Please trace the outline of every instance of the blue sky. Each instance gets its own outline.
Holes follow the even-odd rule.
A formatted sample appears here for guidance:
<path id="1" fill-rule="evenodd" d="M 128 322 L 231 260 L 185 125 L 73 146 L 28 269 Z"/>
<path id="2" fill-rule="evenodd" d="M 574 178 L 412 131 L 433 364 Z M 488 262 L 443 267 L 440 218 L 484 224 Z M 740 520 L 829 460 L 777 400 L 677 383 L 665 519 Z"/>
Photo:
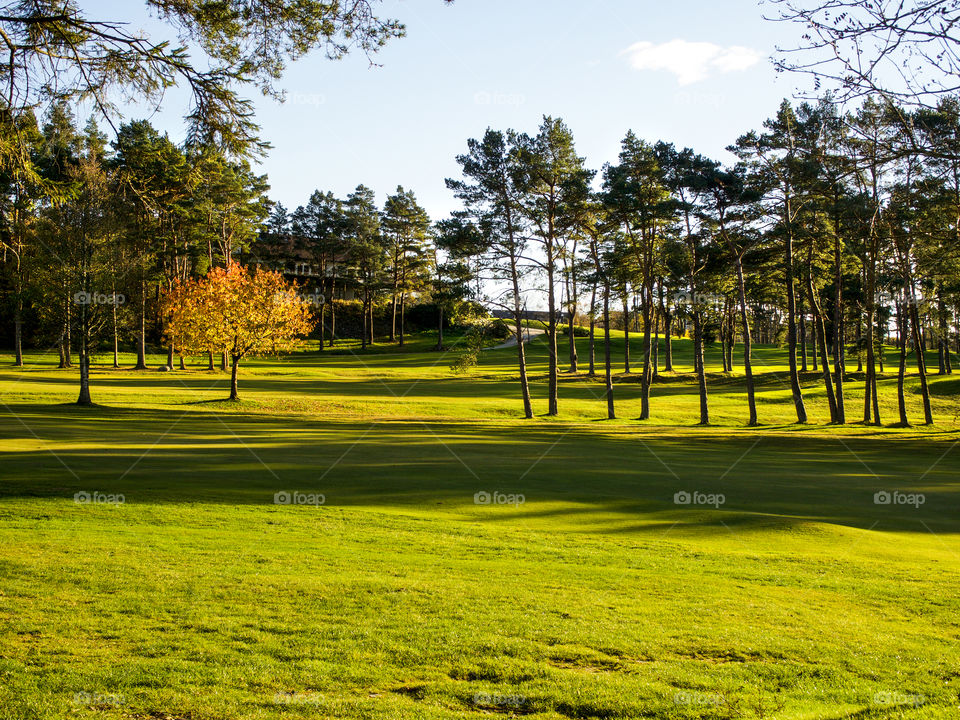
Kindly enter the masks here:
<path id="1" fill-rule="evenodd" d="M 344 195 L 362 182 L 376 190 L 380 201 L 399 184 L 414 190 L 423 205 L 437 219 L 458 206 L 444 185 L 444 178 L 458 173 L 455 158 L 469 137 L 480 137 L 487 127 L 535 132 L 543 114 L 562 117 L 574 132 L 579 151 L 595 169 L 616 158 L 619 142 L 628 128 L 647 140 L 668 140 L 726 161 L 725 147 L 774 112 L 781 98 L 792 96 L 797 77 L 777 77 L 768 59 L 777 44 L 792 44 L 800 28 L 765 21 L 757 0 L 575 0 L 458 0 L 449 6 L 440 0 L 387 0 L 382 11 L 407 23 L 408 37 L 393 41 L 376 57 L 380 67 L 371 67 L 362 54 L 332 63 L 317 53 L 290 66 L 280 86 L 289 93 L 285 104 L 257 97 L 256 107 L 264 138 L 275 146 L 261 166 L 270 177 L 271 197 L 292 209 L 317 189 Z M 182 138 L 183 97 L 174 92 L 151 120 L 177 140 Z M 152 29 L 158 26 L 128 0 L 122 11 L 134 26 Z M 89 14 L 116 18 L 117 4 L 97 0 Z M 144 116 L 144 109 L 130 108 L 130 117 Z"/>

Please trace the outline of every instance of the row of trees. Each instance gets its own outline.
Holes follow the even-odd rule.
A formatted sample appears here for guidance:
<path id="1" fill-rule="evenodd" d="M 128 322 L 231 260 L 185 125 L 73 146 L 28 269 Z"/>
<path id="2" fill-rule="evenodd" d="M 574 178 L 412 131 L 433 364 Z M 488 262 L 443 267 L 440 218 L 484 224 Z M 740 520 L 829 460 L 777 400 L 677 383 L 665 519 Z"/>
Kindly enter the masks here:
<path id="1" fill-rule="evenodd" d="M 146 368 L 147 335 L 159 335 L 163 322 L 159 300 L 162 293 L 191 278 L 206 274 L 211 268 L 228 266 L 236 253 L 255 238 L 258 228 L 269 211 L 265 177 L 256 175 L 245 160 L 229 160 L 213 148 L 185 151 L 142 120 L 123 125 L 110 145 L 93 120 L 79 131 L 65 102 L 53 106 L 40 125 L 29 111 L 18 117 L 18 129 L 29 160 L 28 172 L 0 172 L 0 231 L 3 240 L 5 297 L 12 322 L 15 363 L 22 367 L 25 326 L 35 344 L 58 347 L 61 367 L 71 367 L 77 353 L 81 376 L 80 402 L 89 402 L 89 357 L 107 344 L 112 346 L 114 367 L 118 366 L 119 344 L 126 337 L 135 341 L 138 368 Z M 173 365 L 172 345 L 168 365 Z"/>
<path id="2" fill-rule="evenodd" d="M 352 297 L 360 300 L 362 320 L 361 349 L 374 341 L 374 310 L 377 304 L 388 298 L 390 309 L 389 341 L 404 345 L 406 310 L 411 299 L 425 296 L 434 284 L 437 265 L 430 218 L 411 191 L 398 187 L 395 193 L 388 196 L 382 209 L 377 206 L 375 192 L 361 184 L 343 200 L 328 192 L 314 191 L 307 203 L 290 213 L 278 203 L 253 249 L 257 259 L 274 267 L 282 267 L 308 285 L 313 281 L 320 318 L 320 347 L 332 345 L 337 334 L 336 298 Z"/>
<path id="3" fill-rule="evenodd" d="M 807 411 L 799 377 L 810 361 L 822 377 L 832 423 L 848 421 L 845 394 L 848 356 L 856 358 L 865 383 L 863 422 L 881 423 L 876 381 L 885 341 L 895 336 L 898 347 L 899 424 L 908 424 L 903 385 L 911 352 L 915 357 L 926 423 L 932 422 L 923 353 L 916 351 L 930 341 L 937 349 L 941 373 L 951 373 L 951 347 L 960 296 L 960 105 L 952 96 L 932 108 L 911 110 L 869 99 L 854 112 L 841 113 L 829 99 L 794 107 L 786 100 L 761 130 L 743 135 L 729 148 L 738 160 L 728 168 L 691 150 L 626 134 L 617 163 L 605 165 L 598 179 L 576 152 L 572 134 L 560 119 L 546 117 L 536 135 L 490 130 L 458 159 L 464 178 L 447 181 L 465 207 L 442 225 L 438 240 L 455 257 L 479 257 L 483 278 L 497 289 L 490 301 L 511 311 L 516 329 L 521 390 L 525 416 L 532 416 L 522 339 L 525 293 L 542 292 L 548 312 L 549 383 L 548 414 L 558 413 L 558 326 L 562 310 L 567 309 L 570 371 L 579 368 L 573 324 L 579 307 L 586 308 L 590 326 L 589 374 L 595 374 L 595 330 L 603 326 L 608 416 L 615 417 L 610 352 L 611 303 L 620 305 L 625 330 L 635 323 L 642 331 L 641 420 L 651 416 L 650 390 L 658 365 L 656 338 L 662 328 L 666 339 L 665 370 L 672 370 L 671 335 L 677 321 L 690 325 L 700 397 L 700 423 L 710 423 L 708 387 L 702 352 L 708 326 L 718 327 L 723 346 L 723 370 L 733 369 L 733 345 L 742 342 L 748 424 L 758 424 L 751 340 L 758 332 L 787 345 L 790 386 L 798 423 L 807 422 Z M 916 137 L 923 137 L 927 153 L 916 152 Z M 630 372 L 629 342 L 624 366 Z"/>

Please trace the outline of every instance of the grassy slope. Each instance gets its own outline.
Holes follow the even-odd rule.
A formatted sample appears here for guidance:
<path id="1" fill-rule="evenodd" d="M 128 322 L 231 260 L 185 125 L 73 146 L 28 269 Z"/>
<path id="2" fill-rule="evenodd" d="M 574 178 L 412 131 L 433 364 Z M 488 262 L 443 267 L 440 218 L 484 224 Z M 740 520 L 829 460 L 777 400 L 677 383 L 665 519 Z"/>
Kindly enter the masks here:
<path id="1" fill-rule="evenodd" d="M 740 379 L 712 377 L 711 398 L 717 428 L 696 428 L 696 387 L 682 374 L 655 386 L 652 422 L 637 424 L 638 388 L 631 378 L 618 378 L 619 421 L 605 422 L 599 384 L 567 377 L 561 388 L 561 418 L 518 421 L 513 351 L 490 351 L 467 377 L 448 373 L 449 356 L 426 352 L 431 339 L 422 337 L 400 354 L 381 347 L 359 359 L 349 351 L 251 363 L 241 375 L 242 406 L 222 404 L 227 379 L 218 374 L 99 371 L 94 374 L 96 410 L 75 409 L 75 372 L 55 370 L 49 357 L 30 356 L 27 370 L 0 370 L 0 706 L 1 718 L 453 718 L 521 714 L 545 718 L 607 717 L 948 718 L 959 712 L 960 454 L 956 454 L 958 382 L 932 378 L 937 426 L 917 429 L 793 427 L 782 352 L 759 347 L 762 431 L 746 429 Z M 875 506 L 872 493 L 885 488 L 925 493 L 922 507 Z M 281 489 L 325 493 L 324 507 L 275 506 L 272 495 Z M 720 509 L 678 506 L 671 501 L 678 490 L 724 493 Z M 125 494 L 124 505 L 77 505 L 71 497 L 80 490 Z M 524 494 L 519 507 L 474 505 L 480 490 Z M 531 347 L 538 412 L 544 410 L 543 341 Z M 812 420 L 825 421 L 824 401 L 810 373 L 807 396 Z M 893 421 L 895 379 L 882 380 L 885 419 Z M 677 343 L 678 371 L 689 371 L 689 345 Z M 861 415 L 854 382 L 848 414 Z M 911 380 L 911 414 L 918 417 L 919 399 Z"/>

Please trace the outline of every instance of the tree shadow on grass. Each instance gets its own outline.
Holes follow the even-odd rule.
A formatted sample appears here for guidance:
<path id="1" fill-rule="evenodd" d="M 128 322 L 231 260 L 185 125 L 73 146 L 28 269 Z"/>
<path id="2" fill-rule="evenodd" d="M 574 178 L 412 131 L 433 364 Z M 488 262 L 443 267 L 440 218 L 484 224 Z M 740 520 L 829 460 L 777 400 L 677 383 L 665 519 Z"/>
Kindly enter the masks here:
<path id="1" fill-rule="evenodd" d="M 935 533 L 960 533 L 960 458 L 941 443 L 811 435 L 702 433 L 644 434 L 629 426 L 573 426 L 513 423 L 344 422 L 257 414 L 234 408 L 226 414 L 179 406 L 170 410 L 100 409 L 23 404 L 10 407 L 22 423 L 7 417 L 0 428 L 0 498 L 70 498 L 82 490 L 125 494 L 128 503 L 271 504 L 279 491 L 321 492 L 331 505 L 391 507 L 422 513 L 438 505 L 469 520 L 511 525 L 558 517 L 571 522 L 590 516 L 586 530 L 643 533 L 668 522 L 709 532 L 728 533 L 731 526 L 754 527 L 827 522 L 862 528 L 917 532 L 923 522 Z M 524 495 L 527 503 L 510 513 L 476 507 L 473 496 L 480 491 Z M 923 505 L 875 502 L 876 492 L 923 493 Z M 677 493 L 724 495 L 723 503 L 711 508 L 694 498 L 685 506 L 676 502 Z"/>

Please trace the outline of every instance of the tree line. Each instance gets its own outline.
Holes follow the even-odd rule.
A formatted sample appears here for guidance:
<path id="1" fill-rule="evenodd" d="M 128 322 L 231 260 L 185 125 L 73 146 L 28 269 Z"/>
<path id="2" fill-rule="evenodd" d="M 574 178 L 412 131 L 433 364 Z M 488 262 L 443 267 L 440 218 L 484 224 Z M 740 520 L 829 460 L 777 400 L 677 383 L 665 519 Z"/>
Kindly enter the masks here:
<path id="1" fill-rule="evenodd" d="M 625 134 L 618 159 L 596 174 L 576 152 L 572 131 L 559 119 L 546 117 L 536 135 L 490 129 L 458 158 L 464 177 L 446 181 L 464 206 L 441 226 L 440 237 L 453 256 L 479 258 L 479 271 L 500 290 L 489 301 L 511 311 L 517 339 L 521 396 L 526 417 L 533 416 L 521 333 L 527 294 L 535 289 L 544 296 L 548 314 L 548 416 L 558 413 L 559 321 L 565 315 L 569 372 L 579 371 L 574 322 L 582 308 L 589 323 L 588 375 L 596 375 L 597 329 L 602 328 L 608 418 L 615 418 L 610 345 L 611 307 L 617 306 L 626 336 L 624 370 L 631 372 L 629 333 L 632 326 L 642 333 L 640 420 L 652 417 L 650 389 L 660 368 L 660 333 L 665 339 L 663 371 L 673 370 L 671 340 L 678 322 L 691 329 L 702 425 L 710 422 L 704 339 L 720 337 L 724 372 L 733 370 L 735 345 L 741 344 L 749 426 L 758 424 L 752 343 L 757 336 L 786 346 L 791 394 L 798 424 L 808 421 L 800 374 L 811 369 L 820 373 L 833 424 L 851 420 L 845 390 L 853 360 L 864 380 L 863 423 L 881 424 L 876 378 L 885 363 L 885 345 L 895 341 L 898 378 L 898 424 L 909 425 L 903 386 L 909 362 L 916 364 L 926 424 L 933 422 L 923 347 L 936 348 L 940 373 L 951 373 L 960 286 L 960 104 L 955 97 L 943 97 L 935 108 L 906 108 L 870 97 L 855 110 L 842 113 L 829 97 L 815 103 L 783 103 L 761 129 L 743 134 L 728 148 L 737 160 L 726 166 L 693 150 Z M 918 136 L 927 150 L 917 153 Z"/>
<path id="2" fill-rule="evenodd" d="M 577 153 L 571 130 L 560 119 L 546 117 L 536 133 L 489 130 L 457 158 L 463 175 L 446 181 L 463 208 L 434 223 L 411 190 L 399 187 L 378 207 L 374 191 L 362 184 L 344 198 L 317 190 L 292 213 L 267 199 L 267 178 L 210 146 L 178 146 L 143 120 L 122 125 L 110 143 L 92 120 L 80 131 L 65 102 L 54 104 L 40 123 L 27 111 L 16 120 L 22 143 L 29 149 L 30 171 L 0 174 L 6 310 L 13 327 L 15 363 L 22 366 L 25 326 L 34 345 L 58 347 L 61 367 L 81 366 L 81 400 L 89 398 L 89 363 L 94 352 L 111 351 L 116 368 L 122 343 L 133 341 L 139 369 L 144 369 L 149 342 L 167 348 L 167 364 L 205 350 L 209 368 L 227 369 L 229 352 L 219 344 L 178 341 L 168 296 L 218 269 L 255 265 L 299 280 L 316 314 L 321 349 L 337 337 L 338 308 L 348 297 L 360 304 L 362 350 L 374 341 L 374 312 L 387 311 L 390 342 L 404 343 L 408 307 L 431 301 L 442 349 L 444 317 L 458 313 L 469 299 L 509 313 L 516 337 L 523 413 L 533 417 L 522 332 L 529 304 L 546 306 L 548 414 L 557 414 L 562 334 L 571 373 L 582 370 L 575 339 L 583 323 L 588 337 L 587 376 L 604 375 L 608 416 L 615 417 L 610 331 L 616 325 L 626 334 L 623 370 L 639 374 L 642 420 L 651 417 L 651 388 L 659 372 L 673 372 L 672 340 L 690 331 L 700 403 L 700 423 L 711 422 L 704 344 L 719 340 L 723 372 L 733 371 L 737 345 L 746 381 L 747 423 L 758 424 L 752 345 L 754 339 L 787 347 L 791 393 L 798 423 L 808 420 L 800 375 L 812 369 L 821 375 L 832 423 L 849 420 L 845 387 L 854 361 L 864 384 L 863 422 L 881 423 L 876 379 L 894 342 L 899 382 L 898 423 L 908 424 L 903 383 L 911 364 L 918 374 L 926 424 L 932 421 L 923 346 L 936 349 L 939 373 L 951 373 L 957 326 L 960 213 L 960 102 L 947 96 L 934 108 L 909 109 L 870 98 L 854 111 L 842 113 L 830 99 L 795 105 L 785 101 L 760 130 L 743 134 L 729 148 L 736 161 L 726 165 L 689 149 L 625 134 L 617 160 L 594 172 Z M 640 362 L 630 357 L 630 332 L 642 335 Z M 916 153 L 917 136 L 928 150 Z"/>

